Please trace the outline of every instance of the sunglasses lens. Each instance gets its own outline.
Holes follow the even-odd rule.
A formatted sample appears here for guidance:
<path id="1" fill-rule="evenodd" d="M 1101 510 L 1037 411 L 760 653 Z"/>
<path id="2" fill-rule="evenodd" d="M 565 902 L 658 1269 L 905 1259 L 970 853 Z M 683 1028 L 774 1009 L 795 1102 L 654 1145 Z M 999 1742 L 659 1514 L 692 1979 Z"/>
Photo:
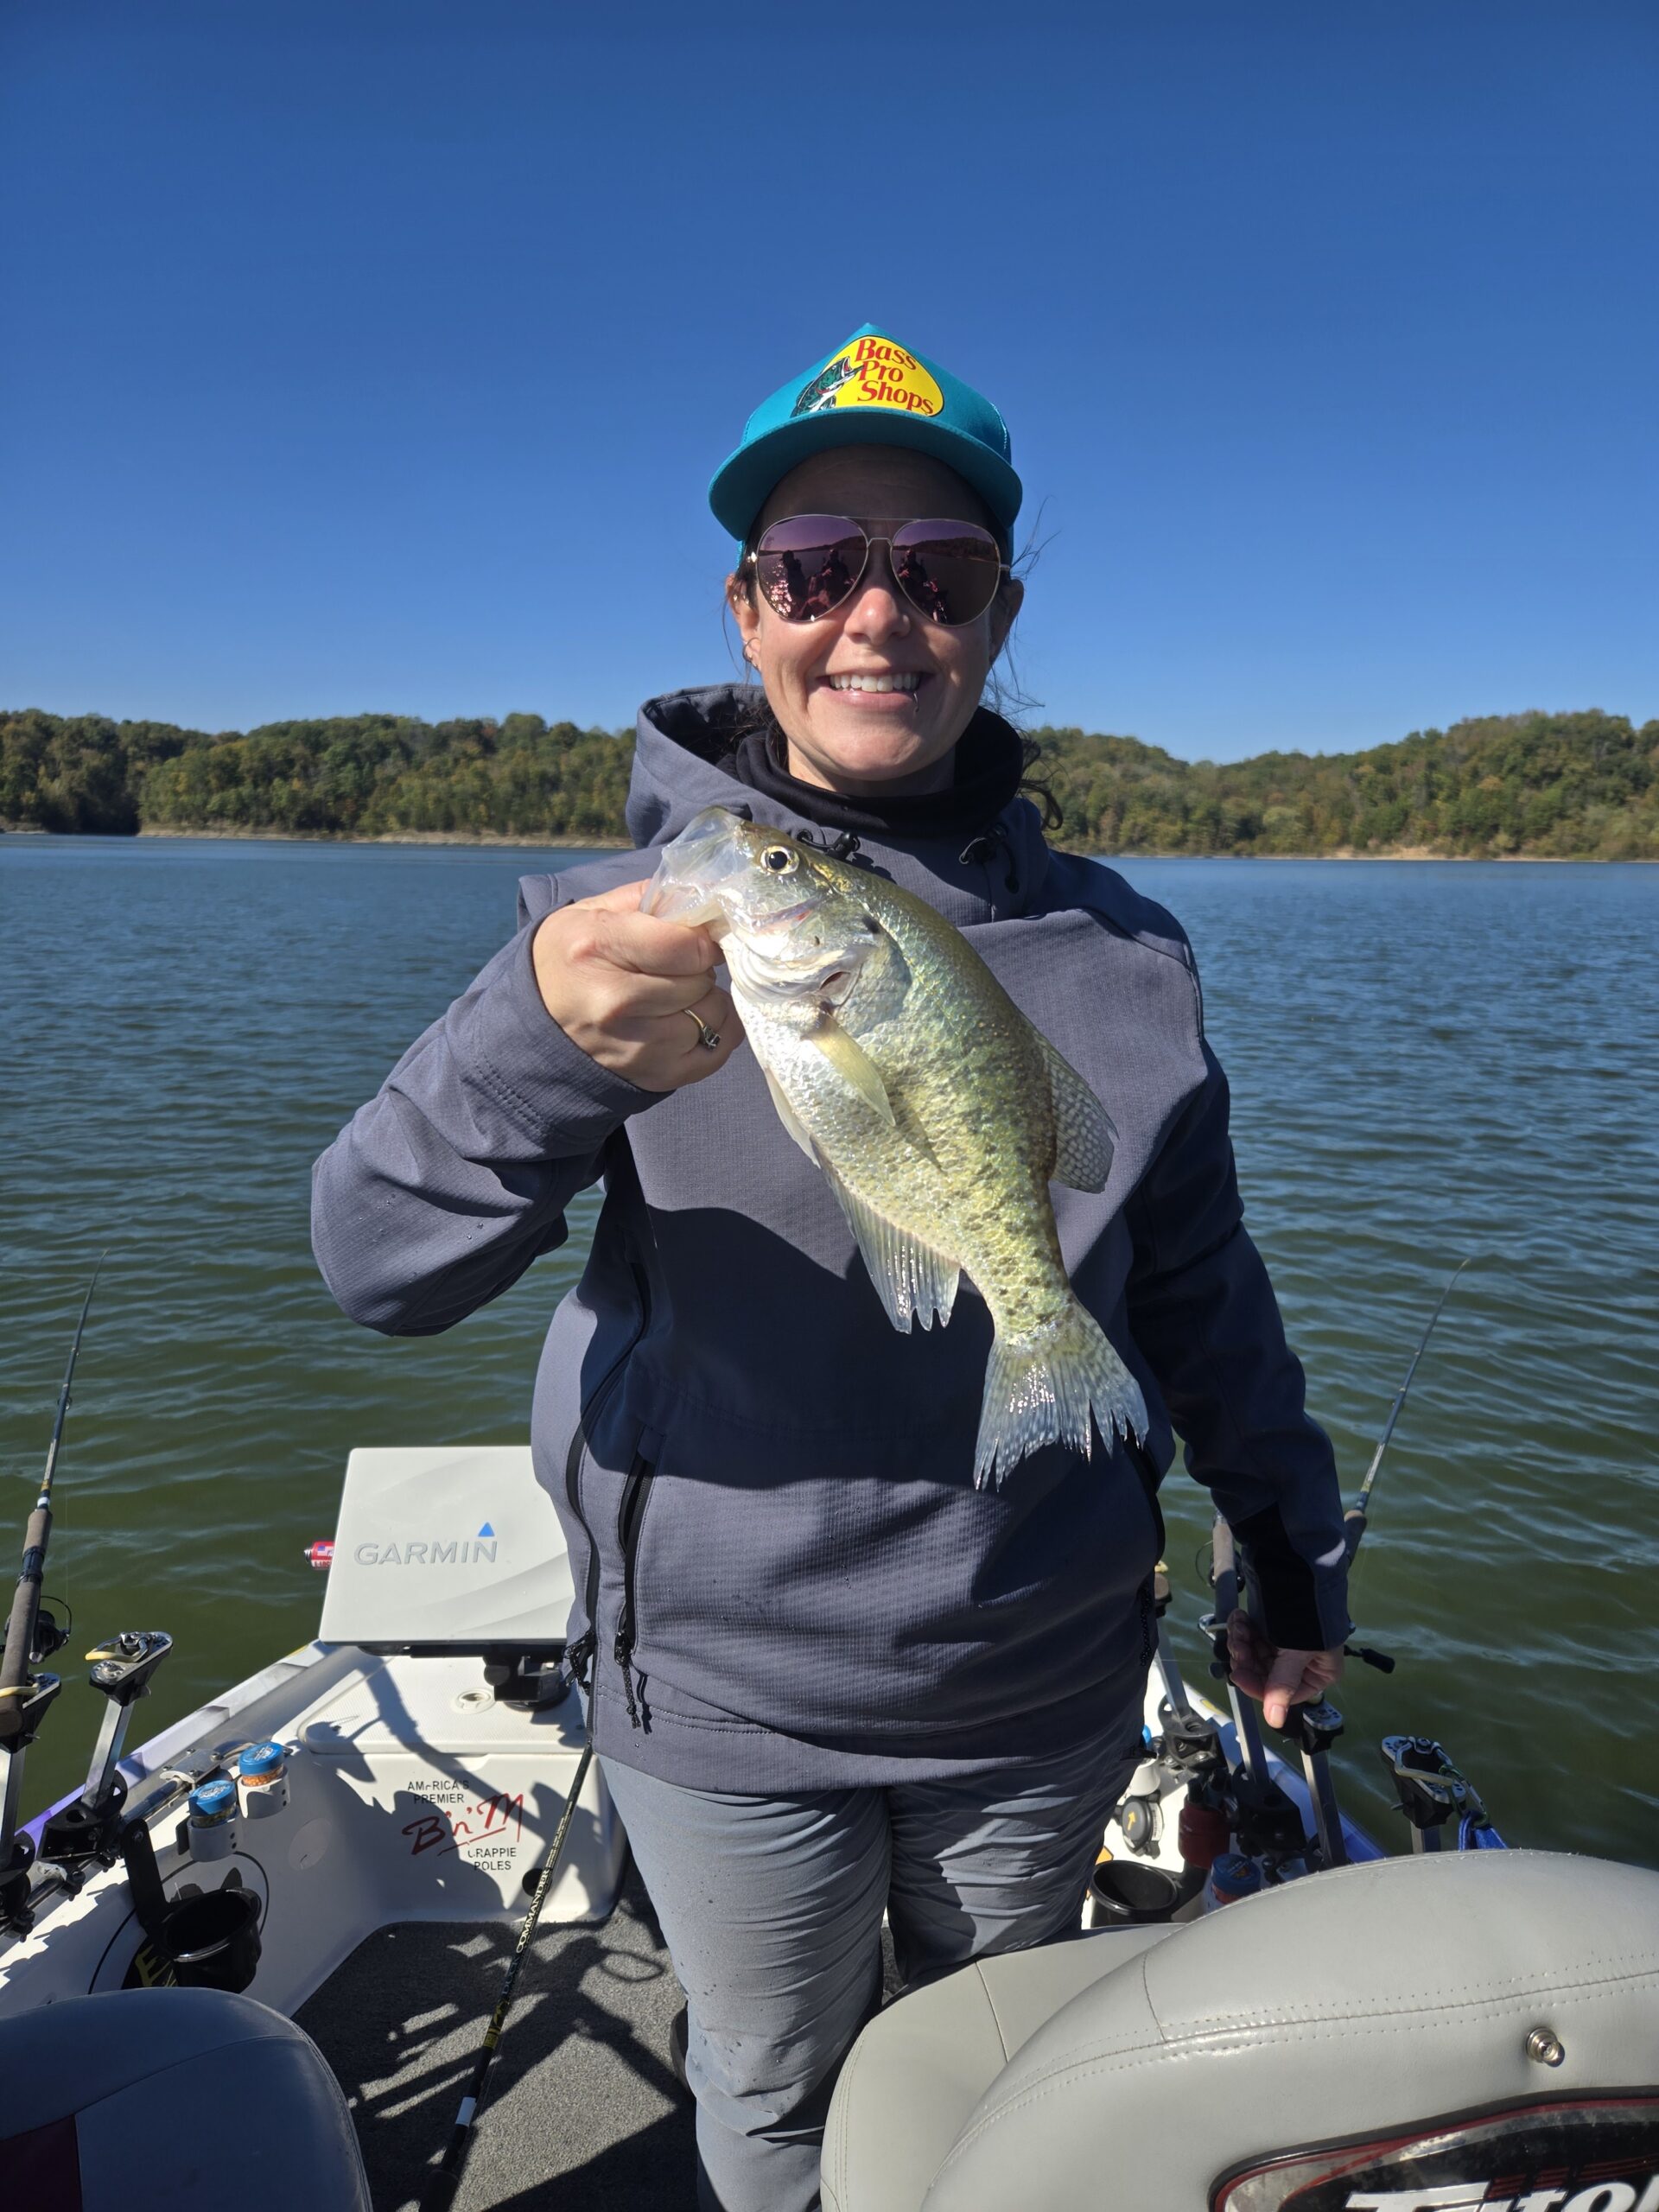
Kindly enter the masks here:
<path id="1" fill-rule="evenodd" d="M 891 544 L 894 575 L 909 600 L 929 619 L 947 626 L 959 626 L 974 620 L 988 609 L 995 595 L 1001 571 L 1001 552 L 993 537 L 974 525 L 946 520 L 917 520 L 896 531 Z"/>
<path id="2" fill-rule="evenodd" d="M 862 531 L 845 516 L 805 515 L 775 523 L 765 531 L 755 550 L 755 573 L 760 589 L 775 613 L 790 621 L 810 620 L 830 612 L 849 597 L 862 571 L 868 549 Z"/>

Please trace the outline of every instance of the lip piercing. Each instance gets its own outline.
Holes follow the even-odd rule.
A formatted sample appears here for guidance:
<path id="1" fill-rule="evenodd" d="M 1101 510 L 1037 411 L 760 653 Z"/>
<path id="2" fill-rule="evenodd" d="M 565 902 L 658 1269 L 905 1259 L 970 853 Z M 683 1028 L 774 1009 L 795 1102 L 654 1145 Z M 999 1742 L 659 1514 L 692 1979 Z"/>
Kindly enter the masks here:
<path id="1" fill-rule="evenodd" d="M 721 1041 L 720 1033 L 709 1027 L 693 1008 L 683 1009 L 696 1026 L 698 1032 L 698 1045 L 702 1048 L 711 1052 L 718 1049 Z"/>

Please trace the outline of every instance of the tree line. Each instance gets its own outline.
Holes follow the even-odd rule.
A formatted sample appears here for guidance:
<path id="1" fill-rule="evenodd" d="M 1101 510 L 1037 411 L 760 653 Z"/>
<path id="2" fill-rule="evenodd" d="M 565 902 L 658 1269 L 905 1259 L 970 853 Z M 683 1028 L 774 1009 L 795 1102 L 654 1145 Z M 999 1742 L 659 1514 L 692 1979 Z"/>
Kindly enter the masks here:
<path id="1" fill-rule="evenodd" d="M 1474 857 L 1659 858 L 1659 723 L 1588 711 L 1483 716 L 1353 753 L 1268 753 L 1234 763 L 1186 762 L 1135 738 L 1046 727 L 1030 732 L 1039 753 L 1031 776 L 1052 793 L 1063 817 L 1060 842 L 1091 852 L 1216 855 L 1431 853 Z M 632 737 L 524 714 L 435 723 L 384 714 L 276 722 L 250 731 L 209 734 L 159 723 L 26 711 L 0 711 L 0 828 L 100 834 L 174 830 L 371 837 L 418 833 L 582 842 L 626 841 L 625 809 Z"/>

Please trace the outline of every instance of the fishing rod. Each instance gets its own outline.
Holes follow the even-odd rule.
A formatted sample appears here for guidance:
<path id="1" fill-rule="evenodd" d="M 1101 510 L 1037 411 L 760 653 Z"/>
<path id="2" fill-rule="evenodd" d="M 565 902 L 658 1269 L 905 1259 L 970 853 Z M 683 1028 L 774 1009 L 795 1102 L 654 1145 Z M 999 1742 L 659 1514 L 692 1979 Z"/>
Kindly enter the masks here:
<path id="1" fill-rule="evenodd" d="M 4 1760 L 3 1786 L 0 1789 L 0 1923 L 15 1924 L 28 1913 L 27 1891 L 35 1849 L 28 1838 L 16 1834 L 24 1753 L 61 1683 L 58 1676 L 31 1671 L 66 1642 L 68 1631 L 41 1602 L 46 1557 L 52 1526 L 52 1493 L 76 1363 L 104 1256 L 100 1255 L 85 1295 L 60 1391 L 40 1491 L 27 1525 L 22 1567 L 8 1618 L 0 1670 L 0 1758 Z"/>
<path id="2" fill-rule="evenodd" d="M 1370 1500 L 1376 1477 L 1428 1341 L 1457 1281 L 1475 1255 L 1467 1255 L 1454 1270 L 1425 1327 L 1403 1380 L 1392 1402 L 1388 1419 L 1355 1500 L 1344 1516 L 1347 1564 L 1351 1565 L 1368 1526 Z"/>
<path id="3" fill-rule="evenodd" d="M 474 2125 L 481 2103 L 484 2087 L 502 2035 L 518 1974 L 560 1860 L 593 1754 L 591 1737 L 584 1745 L 573 1783 L 509 1961 L 501 1992 L 488 2024 L 471 2080 L 463 2096 L 445 2154 L 422 2195 L 419 2212 L 444 2212 L 453 2202 L 472 2143 Z"/>
<path id="4" fill-rule="evenodd" d="M 1342 1732 L 1342 1715 L 1324 1699 L 1291 1708 L 1284 1726 L 1300 1753 L 1322 1864 L 1332 1867 L 1347 1862 L 1343 1826 L 1329 1768 L 1329 1750 Z M 1260 1730 L 1254 1709 L 1235 1688 L 1227 1655 L 1225 1622 L 1237 1599 L 1238 1581 L 1231 1530 L 1219 1516 L 1213 1532 L 1212 1580 L 1215 1591 L 1214 1612 L 1205 1624 L 1215 1635 L 1216 1670 L 1227 1684 L 1245 1788 L 1252 1796 L 1267 1778 Z M 1370 1502 L 1378 1473 L 1429 1339 L 1457 1282 L 1475 1255 L 1459 1261 L 1426 1324 L 1353 1503 L 1344 1512 L 1344 1566 L 1351 1567 L 1369 1522 Z M 1389 1674 L 1395 1661 L 1369 1647 L 1344 1643 L 1344 1652 Z"/>

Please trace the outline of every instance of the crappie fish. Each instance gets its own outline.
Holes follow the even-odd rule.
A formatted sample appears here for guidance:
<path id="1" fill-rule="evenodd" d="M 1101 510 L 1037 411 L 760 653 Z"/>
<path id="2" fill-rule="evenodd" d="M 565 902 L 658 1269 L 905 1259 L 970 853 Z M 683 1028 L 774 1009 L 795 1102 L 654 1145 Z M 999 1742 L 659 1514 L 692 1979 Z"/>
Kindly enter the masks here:
<path id="1" fill-rule="evenodd" d="M 1090 1452 L 1091 1423 L 1144 1437 L 1147 1416 L 1140 1387 L 1069 1285 L 1047 1187 L 1051 1179 L 1088 1192 L 1103 1188 L 1113 1153 L 1111 1122 L 1091 1090 L 1016 1007 L 959 931 L 917 897 L 788 835 L 711 807 L 664 848 L 641 911 L 703 927 L 722 944 L 734 1002 L 785 1129 L 830 1180 L 881 1301 L 896 1329 L 948 1322 L 963 1270 L 988 1305 L 996 1330 L 986 1374 L 975 1465 L 976 1485 L 992 1484 L 1023 1457 L 1054 1440 Z"/>

